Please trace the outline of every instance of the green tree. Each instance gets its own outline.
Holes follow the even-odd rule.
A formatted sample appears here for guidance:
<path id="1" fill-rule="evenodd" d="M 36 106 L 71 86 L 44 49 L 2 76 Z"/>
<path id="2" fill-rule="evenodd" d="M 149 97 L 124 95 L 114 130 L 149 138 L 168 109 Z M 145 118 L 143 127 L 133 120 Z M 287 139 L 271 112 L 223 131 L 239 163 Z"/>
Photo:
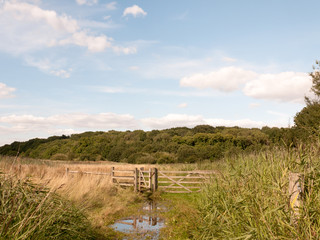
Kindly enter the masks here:
<path id="1" fill-rule="evenodd" d="M 320 103 L 320 61 L 316 61 L 316 65 L 314 66 L 313 67 L 313 71 L 308 75 L 311 77 L 312 81 L 311 93 L 312 91 L 314 95 L 314 97 L 312 100 L 311 98 L 306 96 L 305 99 L 307 106 L 316 103 Z"/>
<path id="2" fill-rule="evenodd" d="M 305 96 L 305 101 L 306 105 L 301 111 L 297 113 L 294 119 L 295 125 L 296 130 L 299 137 L 303 139 L 310 137 L 315 134 L 319 135 L 320 131 L 320 74 L 320 62 L 316 60 L 316 64 L 317 65 L 313 66 L 313 71 L 309 74 L 312 80 L 312 84 L 311 91 L 314 95 L 312 98 Z"/>

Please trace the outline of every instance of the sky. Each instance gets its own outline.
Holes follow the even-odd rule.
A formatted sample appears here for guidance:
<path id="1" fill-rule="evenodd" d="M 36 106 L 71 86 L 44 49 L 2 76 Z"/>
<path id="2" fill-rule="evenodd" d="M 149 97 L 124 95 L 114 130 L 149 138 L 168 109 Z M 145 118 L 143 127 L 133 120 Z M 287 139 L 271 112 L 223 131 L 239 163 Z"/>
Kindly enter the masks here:
<path id="1" fill-rule="evenodd" d="M 318 13 L 320 1 L 272 0 L 198 0 L 163 0 L 159 1 L 141 0 L 0 0 L 0 146 L 12 142 L 63 134 L 68 135 L 87 131 L 130 130 L 142 129 L 148 130 L 208 124 L 214 126 L 236 126 L 252 128 L 293 126 L 294 115 L 305 106 L 304 96 L 310 94 L 311 80 L 308 73 L 312 71 L 312 66 L 319 57 L 320 31 Z"/>

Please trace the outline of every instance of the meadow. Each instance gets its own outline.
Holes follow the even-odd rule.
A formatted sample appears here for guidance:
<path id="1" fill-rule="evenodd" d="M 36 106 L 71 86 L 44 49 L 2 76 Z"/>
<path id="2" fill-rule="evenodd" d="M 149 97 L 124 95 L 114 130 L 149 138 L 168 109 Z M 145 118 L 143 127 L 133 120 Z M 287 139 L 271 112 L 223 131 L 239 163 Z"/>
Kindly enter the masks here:
<path id="1" fill-rule="evenodd" d="M 320 144 L 316 142 L 311 145 L 300 145 L 296 148 L 286 146 L 226 157 L 219 161 L 211 162 L 210 161 L 192 164 L 178 164 L 158 165 L 161 169 L 189 170 L 198 169 L 215 170 L 219 173 L 214 175 L 210 182 L 204 185 L 201 193 L 195 194 L 174 194 L 156 193 L 154 197 L 169 204 L 171 209 L 165 214 L 166 226 L 162 232 L 161 239 L 320 239 L 320 164 L 319 160 L 320 152 Z M 108 225 L 130 211 L 134 212 L 144 200 L 145 195 L 135 193 L 130 189 L 120 188 L 112 184 L 109 176 L 74 174 L 66 175 L 66 168 L 82 171 L 101 172 L 110 172 L 112 165 L 119 169 L 125 169 L 137 167 L 155 167 L 155 165 L 137 165 L 120 163 L 100 162 L 81 162 L 49 161 L 6 157 L 2 157 L 0 163 L 0 170 L 16 179 L 27 179 L 34 184 L 47 188 L 56 195 L 74 205 L 79 210 L 75 211 L 83 216 L 82 221 L 88 221 L 92 233 L 90 236 L 94 239 L 122 239 Z M 299 211 L 298 217 L 294 215 L 294 210 L 290 207 L 288 186 L 289 182 L 289 176 L 291 172 L 300 173 L 304 176 L 304 190 L 302 196 L 303 203 Z"/>

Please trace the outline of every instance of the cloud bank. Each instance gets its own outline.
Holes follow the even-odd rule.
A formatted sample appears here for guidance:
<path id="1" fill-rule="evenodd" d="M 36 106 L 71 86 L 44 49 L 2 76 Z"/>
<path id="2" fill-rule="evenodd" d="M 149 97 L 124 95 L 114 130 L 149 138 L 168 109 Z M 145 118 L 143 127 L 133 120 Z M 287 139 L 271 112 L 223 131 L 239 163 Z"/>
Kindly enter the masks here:
<path id="1" fill-rule="evenodd" d="M 0 82 L 0 99 L 9 98 L 13 97 L 14 96 L 13 93 L 16 89 L 11 87 L 9 87 L 5 84 Z"/>
<path id="2" fill-rule="evenodd" d="M 86 48 L 91 52 L 101 52 L 110 49 L 118 53 L 128 54 L 136 52 L 134 50 L 114 45 L 113 43 L 113 39 L 103 34 L 97 35 L 93 34 L 87 30 L 82 29 L 76 20 L 69 16 L 64 14 L 60 15 L 52 10 L 45 10 L 35 5 L 27 3 L 12 1 L 6 1 L 0 8 L 0 27 L 2 31 L 0 33 L 0 50 L 17 54 L 59 46 L 73 45 Z M 93 1 L 78 0 L 78 3 L 86 4 Z"/>
<path id="3" fill-rule="evenodd" d="M 44 116 L 26 115 L 14 115 L 0 116 L 0 135 L 8 137 L 0 139 L 0 146 L 7 143 L 17 140 L 26 140 L 37 137 L 47 137 L 56 134 L 69 134 L 87 131 L 129 130 L 142 129 L 146 130 L 155 129 L 165 129 L 175 127 L 194 127 L 197 125 L 206 124 L 214 126 L 224 126 L 255 127 L 261 127 L 267 125 L 281 127 L 287 125 L 287 118 L 282 116 L 278 120 L 278 122 L 270 123 L 248 119 L 239 119 L 235 120 L 214 118 L 206 118 L 201 115 L 173 114 L 169 114 L 162 117 L 143 118 L 138 119 L 129 114 L 103 113 L 95 114 L 75 113 L 71 113 L 42 117 Z"/>
<path id="4" fill-rule="evenodd" d="M 91 6 L 98 3 L 98 0 L 76 0 L 77 4 L 82 5 L 87 5 Z"/>
<path id="5" fill-rule="evenodd" d="M 200 89 L 211 88 L 223 92 L 230 92 L 238 90 L 242 90 L 243 94 L 252 98 L 270 100 L 280 102 L 304 103 L 304 97 L 310 90 L 312 83 L 308 74 L 299 72 L 284 72 L 276 74 L 261 74 L 243 69 L 238 67 L 226 67 L 206 74 L 200 73 L 185 77 L 180 80 L 180 86 L 185 87 L 191 87 Z"/>

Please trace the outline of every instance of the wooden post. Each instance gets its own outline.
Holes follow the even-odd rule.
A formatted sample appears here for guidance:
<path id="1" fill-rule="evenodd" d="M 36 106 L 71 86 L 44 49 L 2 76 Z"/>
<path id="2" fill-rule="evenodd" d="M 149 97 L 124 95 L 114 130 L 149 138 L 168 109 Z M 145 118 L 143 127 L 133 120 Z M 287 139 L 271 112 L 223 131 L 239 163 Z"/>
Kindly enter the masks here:
<path id="1" fill-rule="evenodd" d="M 143 172 L 141 171 L 144 171 L 144 167 L 141 167 L 139 171 L 139 189 L 140 193 L 142 189 L 142 183 L 141 185 L 143 178 Z"/>
<path id="2" fill-rule="evenodd" d="M 138 168 L 135 168 L 134 175 L 134 191 L 137 192 L 138 192 L 139 186 L 139 172 Z"/>
<path id="3" fill-rule="evenodd" d="M 156 191 L 158 187 L 158 170 L 157 168 L 153 168 L 153 182 L 152 180 L 153 184 L 153 191 Z"/>
<path id="4" fill-rule="evenodd" d="M 153 169 L 149 168 L 149 188 L 152 193 L 153 191 L 152 176 L 152 170 Z"/>
<path id="5" fill-rule="evenodd" d="M 114 175 L 114 167 L 111 167 L 111 179 L 112 183 L 116 182 L 113 180 L 115 180 Z"/>
<path id="6" fill-rule="evenodd" d="M 70 168 L 66 168 L 66 175 L 68 178 L 69 169 Z"/>
<path id="7" fill-rule="evenodd" d="M 297 173 L 289 173 L 289 189 L 290 203 L 290 207 L 293 211 L 293 217 L 295 221 L 296 221 L 300 214 L 299 211 L 299 209 L 302 205 L 302 201 L 303 183 L 303 178 L 301 174 Z"/>

